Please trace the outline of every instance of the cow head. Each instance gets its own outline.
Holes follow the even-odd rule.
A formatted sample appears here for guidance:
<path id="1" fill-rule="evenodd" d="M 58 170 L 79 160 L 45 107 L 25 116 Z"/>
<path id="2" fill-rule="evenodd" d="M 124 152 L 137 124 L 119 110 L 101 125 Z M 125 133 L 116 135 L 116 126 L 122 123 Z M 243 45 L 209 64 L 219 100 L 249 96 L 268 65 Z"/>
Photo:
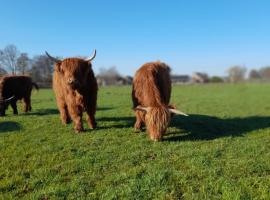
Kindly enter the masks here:
<path id="1" fill-rule="evenodd" d="M 95 58 L 96 54 L 96 50 L 95 49 L 93 55 L 88 58 L 84 59 L 78 58 L 67 58 L 63 60 L 60 60 L 51 56 L 46 52 L 47 56 L 53 61 L 55 62 L 55 70 L 57 73 L 61 73 L 65 83 L 70 87 L 73 89 L 77 89 L 84 85 L 85 81 L 86 81 L 89 74 L 89 70 L 92 70 L 92 66 L 91 61 Z"/>
<path id="2" fill-rule="evenodd" d="M 144 121 L 151 140 L 158 141 L 160 141 L 165 133 L 170 122 L 172 114 L 178 114 L 186 116 L 189 116 L 184 113 L 174 108 L 171 108 L 171 106 L 167 106 L 149 107 L 138 106 L 134 109 L 141 111 L 145 113 L 144 117 Z"/>
<path id="3" fill-rule="evenodd" d="M 5 112 L 7 108 L 9 101 L 10 101 L 15 98 L 14 97 L 14 96 L 11 97 L 6 99 L 0 98 L 0 116 L 5 116 Z"/>

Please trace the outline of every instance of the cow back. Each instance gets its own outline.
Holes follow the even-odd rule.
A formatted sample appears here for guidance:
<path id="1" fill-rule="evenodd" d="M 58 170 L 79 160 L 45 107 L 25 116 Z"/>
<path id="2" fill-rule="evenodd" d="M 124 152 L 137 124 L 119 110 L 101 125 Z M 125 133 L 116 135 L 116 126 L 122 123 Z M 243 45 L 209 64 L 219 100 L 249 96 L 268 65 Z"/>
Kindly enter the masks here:
<path id="1" fill-rule="evenodd" d="M 30 77 L 26 76 L 5 76 L 1 78 L 0 85 L 0 96 L 1 94 L 2 98 L 6 98 L 11 96 L 15 96 L 18 99 L 20 99 L 31 93 L 32 87 L 32 80 Z"/>
<path id="2" fill-rule="evenodd" d="M 132 94 L 133 100 L 133 106 L 135 107 L 138 105 L 154 107 L 162 105 L 168 105 L 170 100 L 171 90 L 170 68 L 165 63 L 157 62 L 150 63 L 146 63 L 136 72 L 133 83 L 133 90 Z"/>

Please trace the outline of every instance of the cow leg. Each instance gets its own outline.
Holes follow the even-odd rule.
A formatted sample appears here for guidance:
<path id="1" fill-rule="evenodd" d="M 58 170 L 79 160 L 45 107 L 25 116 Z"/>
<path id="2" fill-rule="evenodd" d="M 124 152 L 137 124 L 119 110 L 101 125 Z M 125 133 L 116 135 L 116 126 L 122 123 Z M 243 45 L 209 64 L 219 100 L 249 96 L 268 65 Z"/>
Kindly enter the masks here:
<path id="1" fill-rule="evenodd" d="M 24 112 L 26 112 L 31 111 L 32 107 L 31 106 L 31 102 L 30 98 L 25 98 L 23 99 L 24 103 Z"/>
<path id="2" fill-rule="evenodd" d="M 1 116 L 5 116 L 5 113 L 8 108 L 9 104 L 10 103 L 6 103 L 3 108 L 2 108 L 0 112 L 1 112 L 0 115 Z"/>
<path id="3" fill-rule="evenodd" d="M 135 111 L 136 119 L 136 123 L 135 121 L 134 127 L 135 131 L 141 131 L 142 130 L 142 126 L 144 121 L 143 119 L 144 119 L 142 112 L 143 111 Z"/>
<path id="4" fill-rule="evenodd" d="M 13 101 L 10 103 L 13 110 L 13 114 L 17 115 L 18 113 L 16 102 L 17 101 Z"/>
<path id="5" fill-rule="evenodd" d="M 95 111 L 93 110 L 88 109 L 86 112 L 87 112 L 87 122 L 89 126 L 91 129 L 95 129 L 97 124 L 96 125 L 95 116 Z"/>
<path id="6" fill-rule="evenodd" d="M 71 120 L 67 107 L 67 105 L 61 105 L 60 107 L 59 105 L 60 114 L 62 123 L 65 125 L 70 123 L 71 121 Z"/>
<path id="7" fill-rule="evenodd" d="M 82 131 L 83 131 L 82 116 L 82 111 L 78 106 L 70 105 L 68 106 L 68 110 L 72 119 L 74 123 L 74 130 L 78 133 Z"/>
<path id="8" fill-rule="evenodd" d="M 97 125 L 95 118 L 96 108 L 97 97 L 97 93 L 96 92 L 94 93 L 90 96 L 88 96 L 85 107 L 86 109 L 87 117 L 87 121 L 88 125 L 91 129 L 95 129 Z"/>

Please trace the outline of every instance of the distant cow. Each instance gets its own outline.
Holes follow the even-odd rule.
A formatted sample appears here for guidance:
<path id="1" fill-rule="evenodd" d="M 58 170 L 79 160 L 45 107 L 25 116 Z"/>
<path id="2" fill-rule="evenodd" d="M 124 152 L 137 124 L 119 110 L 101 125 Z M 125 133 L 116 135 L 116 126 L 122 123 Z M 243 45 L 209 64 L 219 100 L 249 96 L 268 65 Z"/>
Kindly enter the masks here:
<path id="1" fill-rule="evenodd" d="M 170 68 L 165 63 L 157 62 L 151 62 L 145 64 L 137 71 L 133 80 L 132 95 L 133 104 L 133 108 L 135 111 L 136 118 L 136 122 L 134 126 L 135 130 L 141 130 L 143 123 L 145 124 L 148 132 L 151 139 L 155 141 L 160 141 L 168 126 L 171 118 L 171 113 L 186 115 L 182 112 L 175 109 L 174 106 L 169 105 L 170 98 L 171 94 L 171 89 Z"/>
<path id="2" fill-rule="evenodd" d="M 61 60 L 55 58 L 51 56 L 46 52 L 47 56 L 53 61 L 55 62 L 55 65 L 53 77 L 53 87 L 56 97 L 57 104 L 60 111 L 61 120 L 63 124 L 70 123 L 72 118 L 74 124 L 74 128 L 77 133 L 83 131 L 83 127 L 82 120 L 83 111 L 86 111 L 87 115 L 88 115 L 87 120 L 89 127 L 93 129 L 96 127 L 95 115 L 96 111 L 97 91 L 98 90 L 97 83 L 92 67 L 91 61 L 95 58 L 96 54 L 96 49 L 92 56 L 86 59 L 76 58 L 68 58 Z"/>
<path id="3" fill-rule="evenodd" d="M 24 112 L 32 111 L 31 110 L 31 93 L 33 85 L 37 90 L 39 88 L 38 87 L 36 83 L 32 82 L 32 80 L 29 76 L 24 76 L 8 75 L 3 77 L 0 80 L 0 116 L 4 116 L 9 104 L 10 104 L 13 109 L 13 114 L 18 114 L 17 106 L 16 104 L 17 100 L 23 100 L 24 104 Z"/>

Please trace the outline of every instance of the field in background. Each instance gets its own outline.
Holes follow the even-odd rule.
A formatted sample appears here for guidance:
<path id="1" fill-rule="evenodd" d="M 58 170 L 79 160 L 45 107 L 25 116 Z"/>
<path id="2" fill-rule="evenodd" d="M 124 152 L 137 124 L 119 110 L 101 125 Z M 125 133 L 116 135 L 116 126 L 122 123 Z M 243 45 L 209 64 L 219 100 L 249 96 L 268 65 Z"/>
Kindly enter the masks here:
<path id="1" fill-rule="evenodd" d="M 0 118 L 0 199 L 100 199 L 270 199 L 270 84 L 242 84 L 240 85 L 204 85 L 174 86 L 171 102 L 175 104 L 183 111 L 191 115 L 189 117 L 175 116 L 163 142 L 152 142 L 145 133 L 134 133 L 133 128 L 134 118 L 131 106 L 131 87 L 116 87 L 100 88 L 99 93 L 97 117 L 98 130 L 89 130 L 85 122 L 86 132 L 82 134 L 75 134 L 72 129 L 72 125 L 65 126 L 61 125 L 52 90 L 42 90 L 33 93 L 32 112 L 24 115 L 20 110 L 18 116 L 13 116 L 10 108 L 6 117 Z"/>

